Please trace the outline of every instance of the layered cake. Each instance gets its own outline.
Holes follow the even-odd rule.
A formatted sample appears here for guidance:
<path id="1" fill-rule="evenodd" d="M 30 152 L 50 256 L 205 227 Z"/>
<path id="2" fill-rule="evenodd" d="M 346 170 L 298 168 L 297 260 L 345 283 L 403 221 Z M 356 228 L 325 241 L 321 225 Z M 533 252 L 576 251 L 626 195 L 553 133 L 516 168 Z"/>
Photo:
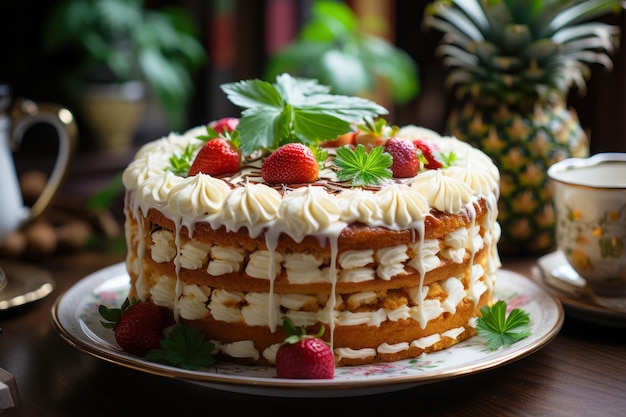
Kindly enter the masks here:
<path id="1" fill-rule="evenodd" d="M 284 100 L 277 105 L 294 110 L 292 119 L 281 132 L 267 128 L 267 120 L 248 106 L 239 118 L 229 118 L 179 134 L 175 133 L 144 145 L 124 172 L 127 254 L 127 266 L 131 281 L 131 296 L 171 309 L 178 322 L 201 329 L 215 345 L 221 356 L 244 363 L 272 365 L 285 334 L 281 324 L 284 316 L 315 334 L 323 326 L 323 338 L 331 345 L 337 366 L 393 361 L 445 349 L 476 334 L 475 324 L 480 308 L 491 303 L 499 260 L 496 246 L 500 229 L 496 221 L 499 175 L 492 161 L 480 151 L 463 142 L 417 126 L 391 127 L 379 118 L 384 109 L 363 99 L 333 98 L 323 86 L 282 75 L 275 84 L 252 80 L 222 87 L 234 103 L 245 108 L 244 92 L 272 91 Z M 239 164 L 213 172 L 193 167 L 208 142 L 217 138 L 239 157 Z M 317 161 L 313 177 L 300 176 L 300 160 L 266 161 L 293 154 L 282 148 L 293 142 L 307 144 L 296 152 L 314 149 Z M 410 147 L 417 162 L 414 171 L 398 164 L 412 164 L 416 161 L 402 162 L 390 146 L 392 139 Z M 324 119 L 327 136 L 311 139 L 316 128 L 305 125 L 321 114 L 328 118 L 328 107 L 319 103 L 331 102 L 331 119 Z M 373 176 L 366 165 L 349 160 L 370 157 L 382 162 Z M 311 101 L 318 103 L 314 116 L 298 118 L 298 111 L 307 107 Z M 211 156 L 204 155 L 203 166 L 211 166 Z M 269 119 L 275 128 L 277 121 L 285 115 Z M 358 171 L 356 176 L 345 175 L 351 169 Z"/>

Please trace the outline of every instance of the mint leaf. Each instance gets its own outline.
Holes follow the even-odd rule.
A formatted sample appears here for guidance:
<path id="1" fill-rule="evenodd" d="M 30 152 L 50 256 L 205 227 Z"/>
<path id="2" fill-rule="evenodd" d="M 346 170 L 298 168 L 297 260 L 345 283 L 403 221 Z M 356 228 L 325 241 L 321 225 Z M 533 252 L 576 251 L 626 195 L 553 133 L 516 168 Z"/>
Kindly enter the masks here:
<path id="1" fill-rule="evenodd" d="M 388 113 L 385 108 L 367 99 L 329 94 L 330 88 L 319 84 L 316 80 L 291 77 L 288 73 L 277 76 L 275 84 L 259 80 L 250 80 L 224 84 L 221 87 L 231 102 L 244 109 L 238 125 L 240 135 L 242 155 L 247 156 L 259 149 L 274 150 L 282 144 L 295 141 L 309 145 L 315 145 L 324 140 L 332 139 L 351 130 L 352 123 L 357 123 L 365 118 Z"/>
<path id="2" fill-rule="evenodd" d="M 187 144 L 183 153 L 179 155 L 180 154 L 175 153 L 169 158 L 170 166 L 166 168 L 169 171 L 176 175 L 183 176 L 187 176 L 190 168 L 193 161 L 193 155 L 197 147 Z"/>
<path id="3" fill-rule="evenodd" d="M 478 335 L 486 339 L 487 346 L 492 350 L 496 350 L 503 346 L 509 345 L 521 340 L 530 335 L 530 319 L 528 313 L 518 308 L 513 309 L 507 317 L 506 311 L 507 307 L 507 303 L 501 300 L 490 306 L 486 306 L 480 309 L 482 317 L 478 317 L 477 326 Z"/>
<path id="4" fill-rule="evenodd" d="M 446 154 L 445 154 L 441 152 L 438 153 L 441 164 L 442 162 L 443 168 L 448 168 L 455 164 L 456 159 L 457 161 L 457 157 L 456 153 L 452 151 Z"/>

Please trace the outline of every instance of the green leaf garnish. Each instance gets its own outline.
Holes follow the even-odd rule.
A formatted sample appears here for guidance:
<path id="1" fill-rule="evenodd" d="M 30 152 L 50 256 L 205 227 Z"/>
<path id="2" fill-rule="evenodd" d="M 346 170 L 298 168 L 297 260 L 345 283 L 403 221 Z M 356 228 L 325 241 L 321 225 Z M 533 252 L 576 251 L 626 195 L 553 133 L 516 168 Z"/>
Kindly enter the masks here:
<path id="1" fill-rule="evenodd" d="M 146 359 L 156 362 L 185 369 L 196 369 L 209 366 L 215 362 L 215 358 L 211 355 L 215 347 L 214 344 L 206 340 L 205 335 L 195 328 L 193 328 L 181 325 L 177 325 L 172 329 L 167 338 L 160 341 L 161 349 L 153 349 L 146 355 Z"/>
<path id="2" fill-rule="evenodd" d="M 394 126 L 388 125 L 386 119 L 382 118 L 375 119 L 371 117 L 366 117 L 363 122 L 357 125 L 358 131 L 370 133 L 378 135 L 382 137 L 392 137 L 398 132 L 399 128 L 398 126 Z"/>
<path id="3" fill-rule="evenodd" d="M 393 175 L 390 169 L 393 162 L 392 156 L 383 151 L 383 147 L 375 147 L 368 153 L 363 145 L 359 143 L 354 150 L 347 146 L 343 146 L 337 149 L 337 154 L 333 162 L 340 170 L 336 173 L 340 181 L 352 181 L 352 186 L 364 186 L 379 185 L 387 179 L 391 179 Z"/>
<path id="4" fill-rule="evenodd" d="M 166 168 L 169 171 L 176 175 L 183 176 L 187 176 L 193 160 L 195 150 L 198 148 L 189 144 L 188 144 L 185 149 L 182 155 L 175 153 L 169 158 L 170 166 Z"/>
<path id="5" fill-rule="evenodd" d="M 328 151 L 325 149 L 315 145 L 310 145 L 309 147 L 313 153 L 318 164 L 320 170 L 324 169 L 324 165 L 326 160 L 328 157 Z"/>
<path id="6" fill-rule="evenodd" d="M 438 153 L 438 154 L 441 164 L 442 162 L 443 168 L 448 168 L 452 166 L 455 162 L 457 160 L 457 156 L 455 152 L 452 151 L 446 154 L 441 152 Z"/>
<path id="7" fill-rule="evenodd" d="M 274 84 L 256 79 L 225 84 L 220 86 L 232 103 L 244 109 L 238 127 L 240 134 L 242 155 L 247 156 L 259 149 L 272 150 L 287 142 L 298 142 L 308 145 L 334 138 L 351 130 L 352 124 L 360 122 L 365 118 L 388 113 L 385 108 L 367 99 L 329 94 L 330 87 L 321 85 L 315 80 L 295 78 L 286 73 L 278 76 Z"/>
<path id="8" fill-rule="evenodd" d="M 512 344 L 530 335 L 530 319 L 528 313 L 518 308 L 513 309 L 507 316 L 506 310 L 507 306 L 506 302 L 501 300 L 490 306 L 484 306 L 480 311 L 482 316 L 477 319 L 477 327 L 478 335 L 485 338 L 487 346 L 492 350 L 496 350 L 503 346 Z"/>

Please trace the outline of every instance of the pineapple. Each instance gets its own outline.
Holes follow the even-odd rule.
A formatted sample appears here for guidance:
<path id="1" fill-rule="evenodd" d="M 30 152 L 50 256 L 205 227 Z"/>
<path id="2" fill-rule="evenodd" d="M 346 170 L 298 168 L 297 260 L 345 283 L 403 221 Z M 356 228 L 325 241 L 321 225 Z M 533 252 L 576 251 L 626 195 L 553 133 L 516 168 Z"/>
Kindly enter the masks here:
<path id="1" fill-rule="evenodd" d="M 583 94 L 592 64 L 612 68 L 610 56 L 618 40 L 619 30 L 616 26 L 592 20 L 613 12 L 620 12 L 623 5 L 619 0 L 436 0 L 428 6 L 424 19 L 425 26 L 443 32 L 438 51 L 447 70 L 446 85 L 454 91 L 454 100 L 447 122 L 448 132 L 481 149 L 491 157 L 500 169 L 501 177 L 498 220 L 503 228 L 499 248 L 503 254 L 533 254 L 544 253 L 554 248 L 555 218 L 552 203 L 552 192 L 546 171 L 551 164 L 568 157 L 584 157 L 589 155 L 589 138 L 580 124 L 575 110 L 567 106 L 567 95 L 573 87 Z"/>

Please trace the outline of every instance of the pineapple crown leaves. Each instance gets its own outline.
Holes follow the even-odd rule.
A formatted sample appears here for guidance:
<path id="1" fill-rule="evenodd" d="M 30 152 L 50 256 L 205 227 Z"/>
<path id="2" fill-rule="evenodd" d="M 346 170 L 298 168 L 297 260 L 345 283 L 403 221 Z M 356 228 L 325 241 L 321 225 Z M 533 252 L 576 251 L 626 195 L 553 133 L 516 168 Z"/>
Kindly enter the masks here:
<path id="1" fill-rule="evenodd" d="M 463 1 L 437 0 L 430 4 L 424 18 L 424 25 L 435 29 L 445 34 L 437 51 L 443 58 L 443 63 L 449 69 L 446 81 L 448 87 L 455 88 L 460 96 L 469 95 L 476 97 L 484 93 L 509 98 L 508 102 L 518 102 L 520 97 L 534 96 L 545 97 L 554 92 L 564 95 L 573 85 L 584 93 L 586 80 L 590 75 L 590 65 L 599 64 L 610 70 L 613 66 L 609 54 L 613 52 L 619 30 L 616 26 L 592 20 L 611 13 L 616 13 L 626 6 L 619 0 L 569 0 L 565 1 L 549 0 L 467 0 Z"/>
<path id="2" fill-rule="evenodd" d="M 345 145 L 337 149 L 337 153 L 333 162 L 339 169 L 337 175 L 340 181 L 352 181 L 352 185 L 356 187 L 361 186 L 381 185 L 385 180 L 392 178 L 393 174 L 390 168 L 393 163 L 393 159 L 391 155 L 385 152 L 382 146 L 373 147 L 368 153 L 364 145 L 359 144 L 353 149 L 349 146 Z"/>
<path id="3" fill-rule="evenodd" d="M 317 144 L 324 140 L 335 137 L 351 130 L 352 123 L 357 123 L 365 118 L 388 113 L 385 108 L 367 99 L 330 94 L 330 87 L 321 85 L 315 80 L 292 77 L 286 73 L 276 77 L 276 83 L 271 83 L 256 79 L 224 84 L 221 87 L 231 102 L 244 109 L 237 129 L 240 134 L 242 155 L 247 156 L 259 149 L 272 150 L 287 142 L 299 142 L 306 145 Z"/>
<path id="4" fill-rule="evenodd" d="M 153 349 L 146 355 L 146 359 L 155 362 L 186 369 L 196 369 L 206 367 L 212 365 L 216 359 L 212 356 L 215 346 L 212 342 L 206 340 L 205 336 L 198 329 L 189 327 L 182 325 L 176 325 L 171 330 L 166 338 L 160 341 L 161 349 Z"/>
<path id="5" fill-rule="evenodd" d="M 113 328 L 119 319 L 122 314 L 127 310 L 134 304 L 136 304 L 139 300 L 135 298 L 129 299 L 127 297 L 119 308 L 110 308 L 104 305 L 99 305 L 98 309 L 100 316 L 105 320 L 101 320 L 101 324 L 106 328 Z"/>
<path id="6" fill-rule="evenodd" d="M 284 339 L 284 344 L 294 344 L 305 338 L 319 338 L 323 335 L 325 331 L 325 327 L 322 325 L 317 333 L 313 335 L 307 333 L 305 326 L 296 327 L 290 318 L 285 316 L 283 319 L 283 327 L 288 336 Z"/>

